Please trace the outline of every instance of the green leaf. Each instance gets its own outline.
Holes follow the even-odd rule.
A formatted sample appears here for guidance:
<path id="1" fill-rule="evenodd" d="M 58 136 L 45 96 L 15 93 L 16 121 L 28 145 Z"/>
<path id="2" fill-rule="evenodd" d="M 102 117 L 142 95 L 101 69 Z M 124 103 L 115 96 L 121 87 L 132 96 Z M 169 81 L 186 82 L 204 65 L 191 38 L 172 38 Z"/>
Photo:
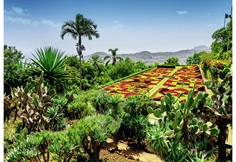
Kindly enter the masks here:
<path id="1" fill-rule="evenodd" d="M 176 120 L 180 118 L 181 117 L 181 113 L 180 110 L 177 110 L 175 116 Z"/>
<path id="2" fill-rule="evenodd" d="M 198 93 L 197 98 L 196 96 L 197 100 L 201 100 L 203 98 L 203 94 L 202 93 Z"/>
<path id="3" fill-rule="evenodd" d="M 176 118 L 176 121 L 175 119 L 172 125 L 172 126 L 174 129 L 175 131 L 177 128 L 178 124 L 178 120 Z"/>
<path id="4" fill-rule="evenodd" d="M 191 121 L 192 126 L 193 125 L 197 125 L 198 121 L 198 119 L 197 118 L 193 118 Z"/>
<path id="5" fill-rule="evenodd" d="M 203 131 L 206 132 L 208 128 L 208 126 L 209 125 L 205 124 L 203 126 Z"/>
<path id="6" fill-rule="evenodd" d="M 162 113 L 160 109 L 156 109 L 155 111 L 154 109 L 154 116 L 157 117 L 161 117 Z"/>
<path id="7" fill-rule="evenodd" d="M 162 105 L 161 110 L 162 108 L 162 112 L 165 112 L 167 110 L 166 105 Z"/>
<path id="8" fill-rule="evenodd" d="M 204 122 L 200 121 L 196 124 L 200 127 L 204 124 L 202 123 Z"/>
<path id="9" fill-rule="evenodd" d="M 210 95 L 208 93 L 204 93 L 203 99 L 204 98 L 206 98 Z"/>
<path id="10" fill-rule="evenodd" d="M 176 134 L 176 138 L 179 139 L 182 137 L 182 131 L 180 131 Z"/>
<path id="11" fill-rule="evenodd" d="M 217 135 L 219 133 L 218 129 L 214 128 L 212 128 L 210 132 L 210 135 L 213 136 Z"/>
<path id="12" fill-rule="evenodd" d="M 148 107 L 147 110 L 148 114 L 152 114 L 154 112 L 152 108 L 150 107 Z"/>
<path id="13" fill-rule="evenodd" d="M 170 104 L 170 100 L 169 96 L 165 95 L 164 99 L 166 104 Z"/>
<path id="14" fill-rule="evenodd" d="M 229 73 L 230 71 L 230 69 L 228 68 L 224 68 L 222 72 L 225 74 Z"/>
<path id="15" fill-rule="evenodd" d="M 193 93 L 194 93 L 193 89 L 191 89 L 188 94 L 188 99 L 192 97 L 193 97 Z"/>
<path id="16" fill-rule="evenodd" d="M 194 125 L 191 130 L 190 133 L 192 134 L 196 134 L 196 132 L 197 132 L 199 127 L 195 125 Z"/>
<path id="17" fill-rule="evenodd" d="M 210 122 L 208 122 L 206 123 L 208 127 L 212 127 L 210 126 L 214 125 Z"/>

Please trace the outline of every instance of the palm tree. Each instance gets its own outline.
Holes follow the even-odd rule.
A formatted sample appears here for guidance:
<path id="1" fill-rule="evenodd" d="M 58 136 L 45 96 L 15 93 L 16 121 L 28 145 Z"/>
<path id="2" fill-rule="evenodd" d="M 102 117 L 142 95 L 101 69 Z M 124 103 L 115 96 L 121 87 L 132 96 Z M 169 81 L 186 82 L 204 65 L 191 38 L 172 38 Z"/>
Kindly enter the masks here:
<path id="1" fill-rule="evenodd" d="M 33 62 L 32 66 L 29 70 L 29 74 L 31 75 L 35 75 L 40 76 L 43 71 L 44 75 L 44 78 L 49 80 L 49 84 L 52 85 L 53 85 L 55 80 L 64 79 L 68 79 L 69 77 L 69 75 L 66 70 L 65 72 L 64 65 L 64 64 L 66 60 L 63 56 L 64 54 L 65 53 L 56 48 L 48 47 L 44 47 L 43 49 L 41 48 L 35 50 L 36 55 L 32 54 L 34 58 L 30 60 Z"/>
<path id="2" fill-rule="evenodd" d="M 71 34 L 71 36 L 75 39 L 79 38 L 78 39 L 78 43 L 76 45 L 76 49 L 80 59 L 80 88 L 82 91 L 82 56 L 83 58 L 82 51 L 86 49 L 85 48 L 81 43 L 81 37 L 83 36 L 88 37 L 89 40 L 92 40 L 92 36 L 95 36 L 97 39 L 100 36 L 97 30 L 96 31 L 97 25 L 91 20 L 86 18 L 81 14 L 77 14 L 76 17 L 75 21 L 67 21 L 62 25 L 61 38 L 64 39 L 64 36 L 67 34 Z"/>
<path id="3" fill-rule="evenodd" d="M 103 62 L 102 58 L 98 55 L 92 55 L 89 60 L 88 62 L 90 62 L 94 67 L 98 69 L 99 75 L 101 72 L 101 67 L 102 69 L 101 64 L 102 66 Z"/>
<path id="4" fill-rule="evenodd" d="M 112 54 L 112 56 L 106 56 L 104 57 L 104 61 L 109 58 L 113 59 L 112 60 L 112 65 L 115 65 L 116 63 L 117 58 L 119 61 L 123 60 L 123 58 L 118 56 L 117 56 L 116 52 L 118 51 L 118 48 L 114 48 L 116 49 L 109 49 L 108 52 L 109 50 Z M 109 59 L 106 63 L 106 67 L 107 65 L 110 61 Z"/>

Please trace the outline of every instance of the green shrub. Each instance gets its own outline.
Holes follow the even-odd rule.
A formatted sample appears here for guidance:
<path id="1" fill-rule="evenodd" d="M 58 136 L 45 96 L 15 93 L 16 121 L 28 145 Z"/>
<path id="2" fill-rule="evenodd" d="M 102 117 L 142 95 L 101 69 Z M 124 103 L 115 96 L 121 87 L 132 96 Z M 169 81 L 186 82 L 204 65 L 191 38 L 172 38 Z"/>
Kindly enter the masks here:
<path id="1" fill-rule="evenodd" d="M 80 120 L 69 128 L 68 130 L 68 134 L 75 133 L 80 137 L 81 141 L 81 145 L 86 153 L 89 155 L 90 159 L 92 159 L 96 162 L 99 161 L 99 153 L 103 144 L 107 139 L 107 138 L 111 136 L 120 125 L 120 123 L 114 120 L 111 116 L 107 115 L 102 115 L 98 114 L 98 115 L 89 116 Z"/>

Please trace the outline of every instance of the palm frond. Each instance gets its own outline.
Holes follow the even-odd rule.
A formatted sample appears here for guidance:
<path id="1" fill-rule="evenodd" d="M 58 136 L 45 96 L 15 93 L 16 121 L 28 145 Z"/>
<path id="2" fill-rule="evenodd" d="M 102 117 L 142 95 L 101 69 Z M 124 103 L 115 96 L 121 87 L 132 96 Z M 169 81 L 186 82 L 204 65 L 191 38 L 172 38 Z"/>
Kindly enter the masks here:
<path id="1" fill-rule="evenodd" d="M 105 65 L 106 66 L 109 64 L 110 60 L 108 60 Z"/>
<path id="2" fill-rule="evenodd" d="M 104 59 L 104 61 L 109 58 L 111 58 L 111 56 L 105 56 Z"/>
<path id="3" fill-rule="evenodd" d="M 118 61 L 123 61 L 123 58 L 119 56 L 116 57 L 116 59 L 120 60 Z"/>

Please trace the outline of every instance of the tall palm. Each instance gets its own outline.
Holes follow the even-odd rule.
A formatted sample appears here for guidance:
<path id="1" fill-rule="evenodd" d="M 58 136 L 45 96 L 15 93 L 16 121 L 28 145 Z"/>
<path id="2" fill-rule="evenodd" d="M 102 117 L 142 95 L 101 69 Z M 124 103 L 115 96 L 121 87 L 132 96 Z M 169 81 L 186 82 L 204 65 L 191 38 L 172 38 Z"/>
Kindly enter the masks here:
<path id="1" fill-rule="evenodd" d="M 82 51 L 86 49 L 84 47 L 81 43 L 81 37 L 83 36 L 88 37 L 89 40 L 92 40 L 92 36 L 95 36 L 97 39 L 100 36 L 97 30 L 96 31 L 97 25 L 91 20 L 86 18 L 81 14 L 77 14 L 76 17 L 75 21 L 67 21 L 62 25 L 61 38 L 64 39 L 64 36 L 67 34 L 71 34 L 71 36 L 75 39 L 79 38 L 78 39 L 78 43 L 75 45 L 77 46 L 76 49 L 80 59 L 80 88 L 82 91 L 82 61 L 81 61 L 83 56 L 82 53 Z"/>
<path id="2" fill-rule="evenodd" d="M 104 61 L 109 58 L 113 59 L 112 60 L 112 65 L 115 65 L 118 58 L 119 61 L 123 60 L 123 58 L 118 56 L 117 56 L 116 52 L 118 51 L 118 48 L 114 48 L 116 49 L 109 49 L 108 51 L 112 53 L 112 56 L 106 56 L 104 57 Z M 110 61 L 109 59 L 106 63 L 106 67 L 107 65 Z"/>
<path id="3" fill-rule="evenodd" d="M 63 56 L 64 54 L 65 53 L 56 48 L 48 47 L 44 47 L 43 49 L 41 48 L 35 50 L 35 54 L 32 54 L 34 58 L 30 60 L 34 63 L 33 64 L 29 71 L 29 74 L 34 75 L 40 76 L 43 71 L 44 75 L 44 78 L 49 80 L 49 84 L 52 85 L 53 85 L 55 80 L 64 79 L 68 79 L 69 77 L 69 75 L 66 70 L 65 72 L 64 65 L 65 61 L 66 61 Z"/>

